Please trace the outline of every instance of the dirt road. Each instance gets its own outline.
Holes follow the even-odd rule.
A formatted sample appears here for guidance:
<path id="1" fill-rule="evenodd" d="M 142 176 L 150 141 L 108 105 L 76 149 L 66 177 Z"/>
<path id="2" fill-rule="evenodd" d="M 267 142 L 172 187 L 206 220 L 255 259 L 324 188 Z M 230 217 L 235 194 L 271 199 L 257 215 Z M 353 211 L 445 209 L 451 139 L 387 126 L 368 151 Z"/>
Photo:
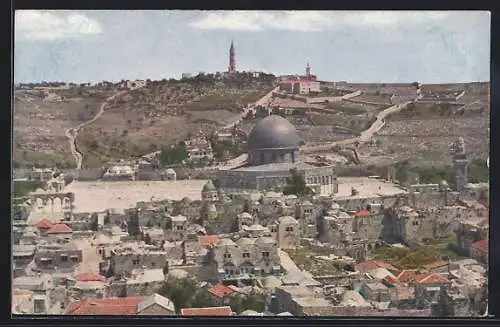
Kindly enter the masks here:
<path id="1" fill-rule="evenodd" d="M 77 164 L 77 169 L 82 169 L 83 154 L 76 148 L 76 139 L 79 131 L 84 127 L 94 122 L 100 118 L 104 114 L 106 105 L 115 98 L 124 94 L 130 90 L 124 90 L 115 93 L 104 101 L 101 106 L 97 114 L 91 119 L 87 121 L 82 123 L 75 127 L 67 129 L 65 133 L 68 138 L 70 145 L 70 149 L 73 156 Z"/>

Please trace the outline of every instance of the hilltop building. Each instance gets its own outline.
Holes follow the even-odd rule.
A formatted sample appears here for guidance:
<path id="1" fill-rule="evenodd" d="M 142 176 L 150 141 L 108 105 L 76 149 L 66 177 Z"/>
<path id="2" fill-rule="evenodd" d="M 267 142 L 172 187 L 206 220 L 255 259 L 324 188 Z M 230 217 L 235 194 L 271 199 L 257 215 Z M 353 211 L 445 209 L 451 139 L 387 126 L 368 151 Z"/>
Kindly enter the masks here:
<path id="1" fill-rule="evenodd" d="M 316 76 L 311 74 L 311 68 L 308 62 L 305 71 L 305 75 L 301 76 L 297 75 L 287 76 L 281 76 L 280 79 L 279 86 L 281 91 L 285 91 L 290 93 L 303 94 L 308 94 L 311 92 L 320 92 L 320 82 L 318 81 Z"/>
<path id="2" fill-rule="evenodd" d="M 234 44 L 232 41 L 231 44 L 229 52 L 229 62 L 228 73 L 231 74 L 235 73 L 236 71 L 236 64 L 235 53 Z"/>

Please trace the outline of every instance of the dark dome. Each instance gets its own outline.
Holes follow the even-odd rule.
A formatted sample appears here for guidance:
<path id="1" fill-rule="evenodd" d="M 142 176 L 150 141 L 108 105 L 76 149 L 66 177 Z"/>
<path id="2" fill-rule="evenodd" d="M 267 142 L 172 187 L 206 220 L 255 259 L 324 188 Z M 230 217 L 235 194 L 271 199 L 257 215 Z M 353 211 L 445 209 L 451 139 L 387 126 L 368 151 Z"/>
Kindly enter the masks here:
<path id="1" fill-rule="evenodd" d="M 299 138 L 295 126 L 286 119 L 277 115 L 270 115 L 256 124 L 249 136 L 248 141 L 248 149 L 276 149 L 299 148 Z"/>

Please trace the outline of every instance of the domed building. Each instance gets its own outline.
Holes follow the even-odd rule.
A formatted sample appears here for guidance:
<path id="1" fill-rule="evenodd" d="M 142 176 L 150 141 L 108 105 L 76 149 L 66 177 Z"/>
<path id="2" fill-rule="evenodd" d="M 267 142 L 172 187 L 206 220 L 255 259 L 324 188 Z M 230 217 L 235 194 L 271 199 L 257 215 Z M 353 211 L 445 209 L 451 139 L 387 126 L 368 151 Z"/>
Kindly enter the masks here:
<path id="1" fill-rule="evenodd" d="M 307 185 L 313 189 L 317 194 L 330 195 L 337 192 L 338 188 L 333 166 L 325 166 L 317 167 L 300 161 L 299 150 L 300 139 L 294 125 L 284 118 L 276 115 L 271 115 L 258 122 L 249 135 L 248 140 L 248 166 L 226 171 L 219 171 L 217 177 L 217 186 L 230 194 L 260 191 L 281 191 L 290 176 L 290 170 L 295 169 L 304 179 Z"/>

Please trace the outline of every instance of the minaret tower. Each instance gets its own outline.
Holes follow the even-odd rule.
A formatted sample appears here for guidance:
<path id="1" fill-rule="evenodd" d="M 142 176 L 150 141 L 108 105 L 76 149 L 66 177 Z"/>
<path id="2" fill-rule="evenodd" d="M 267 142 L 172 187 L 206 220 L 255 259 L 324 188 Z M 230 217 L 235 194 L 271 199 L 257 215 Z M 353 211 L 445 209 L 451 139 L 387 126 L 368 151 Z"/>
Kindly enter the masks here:
<path id="1" fill-rule="evenodd" d="M 311 69 L 309 63 L 307 63 L 305 72 L 306 72 L 307 79 L 308 78 L 310 78 L 311 74 Z"/>
<path id="2" fill-rule="evenodd" d="M 235 51 L 233 42 L 232 40 L 229 52 L 229 62 L 228 73 L 230 73 L 231 74 L 236 72 L 236 66 L 235 55 Z"/>

